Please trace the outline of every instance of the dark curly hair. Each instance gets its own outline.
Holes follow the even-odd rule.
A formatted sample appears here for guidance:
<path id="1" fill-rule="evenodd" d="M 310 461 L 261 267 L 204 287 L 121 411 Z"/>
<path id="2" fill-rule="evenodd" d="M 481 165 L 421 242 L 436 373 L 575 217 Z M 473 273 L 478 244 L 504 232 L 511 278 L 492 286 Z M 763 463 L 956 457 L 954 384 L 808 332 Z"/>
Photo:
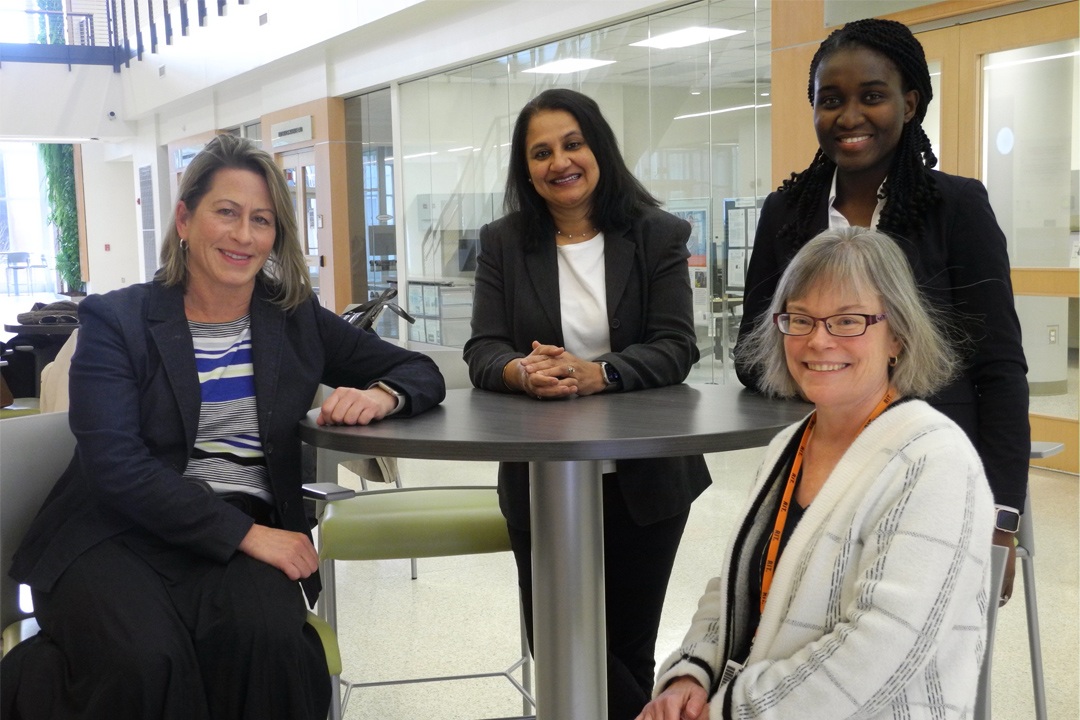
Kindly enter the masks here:
<path id="1" fill-rule="evenodd" d="M 659 207 L 659 201 L 645 189 L 626 166 L 613 131 L 594 100 L 582 93 L 567 89 L 556 88 L 546 90 L 523 106 L 514 126 L 504 202 L 505 213 L 521 212 L 526 246 L 532 247 L 555 235 L 555 226 L 546 202 L 529 182 L 526 142 L 529 124 L 533 116 L 542 111 L 565 111 L 575 118 L 589 148 L 595 157 L 599 171 L 599 179 L 592 198 L 591 221 L 596 229 L 605 232 L 628 227 L 644 207 Z"/>
<path id="2" fill-rule="evenodd" d="M 882 193 L 885 201 L 878 228 L 894 236 L 912 239 L 922 235 L 925 212 L 939 203 L 940 197 L 930 170 L 938 163 L 930 143 L 921 125 L 933 95 L 929 71 L 922 46 L 905 25 L 895 21 L 879 19 L 866 19 L 850 23 L 835 31 L 820 45 L 809 67 L 808 98 L 813 106 L 815 78 L 820 64 L 839 50 L 860 47 L 876 52 L 890 60 L 900 72 L 903 92 L 918 91 L 918 103 L 913 118 L 905 124 Z M 795 208 L 795 219 L 780 229 L 780 237 L 793 239 L 795 247 L 800 247 L 811 239 L 810 225 L 823 193 L 827 192 L 837 165 L 819 149 L 809 167 L 799 174 L 793 173 L 778 189 L 787 196 L 787 202 Z"/>

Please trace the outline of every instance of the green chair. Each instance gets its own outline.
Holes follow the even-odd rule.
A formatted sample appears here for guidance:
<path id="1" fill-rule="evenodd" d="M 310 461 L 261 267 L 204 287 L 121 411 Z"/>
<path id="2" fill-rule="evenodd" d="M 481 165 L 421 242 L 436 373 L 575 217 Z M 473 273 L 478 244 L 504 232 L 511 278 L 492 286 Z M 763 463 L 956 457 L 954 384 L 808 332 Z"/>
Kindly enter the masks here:
<path id="1" fill-rule="evenodd" d="M 3 641 L 2 651 L 4 655 L 19 643 L 40 631 L 28 604 L 29 594 L 24 592 L 24 602 L 20 606 L 20 587 L 8 575 L 13 554 L 45 498 L 72 458 L 76 441 L 69 428 L 67 412 L 56 412 L 6 419 L 0 429 L 0 625 Z M 331 675 L 336 676 L 341 672 L 340 652 L 333 631 L 325 621 L 310 612 L 307 618 L 322 640 Z"/>
<path id="2" fill-rule="evenodd" d="M 306 495 L 318 499 L 320 571 L 323 587 L 318 609 L 320 615 L 336 630 L 336 595 L 334 563 L 340 561 L 441 557 L 510 551 L 511 547 L 505 519 L 500 511 L 495 487 L 413 487 L 357 493 L 334 483 L 322 482 L 304 486 Z M 506 670 L 448 676 L 374 682 L 352 682 L 336 677 L 331 712 L 333 720 L 342 717 L 354 688 L 504 676 L 522 695 L 523 715 L 528 715 L 533 705 L 531 690 L 531 660 L 523 621 L 521 627 L 521 657 Z M 336 470 L 336 456 L 319 450 L 319 467 Z M 512 675 L 518 668 L 522 668 L 522 683 Z M 340 685 L 344 685 L 344 695 L 340 695 Z"/>

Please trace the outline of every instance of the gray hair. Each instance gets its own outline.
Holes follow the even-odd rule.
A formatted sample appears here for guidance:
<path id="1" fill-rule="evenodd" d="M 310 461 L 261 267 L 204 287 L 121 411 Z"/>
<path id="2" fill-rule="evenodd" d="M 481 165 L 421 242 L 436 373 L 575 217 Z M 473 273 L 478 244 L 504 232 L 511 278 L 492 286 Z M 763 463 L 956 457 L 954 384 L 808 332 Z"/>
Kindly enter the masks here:
<path id="1" fill-rule="evenodd" d="M 296 220 L 291 196 L 283 173 L 270 155 L 247 140 L 227 134 L 216 135 L 195 157 L 183 172 L 177 200 L 183 202 L 192 213 L 209 190 L 218 171 L 227 168 L 251 171 L 262 177 L 267 183 L 275 214 L 275 241 L 269 258 L 258 274 L 274 294 L 274 302 L 287 311 L 294 309 L 311 296 L 312 288 L 303 252 L 300 245 Z M 186 287 L 188 280 L 187 254 L 181 246 L 181 239 L 176 229 L 175 211 L 164 238 L 160 256 L 161 268 L 158 273 L 165 285 Z"/>
<path id="2" fill-rule="evenodd" d="M 929 305 L 916 286 L 911 269 L 902 251 L 887 234 L 860 227 L 827 229 L 805 245 L 791 261 L 780 280 L 769 307 L 758 319 L 752 331 L 737 349 L 737 361 L 760 373 L 759 386 L 767 394 L 785 397 L 798 396 L 799 388 L 787 368 L 783 336 L 773 324 L 773 314 L 785 312 L 788 300 L 805 298 L 815 287 L 826 289 L 854 288 L 879 296 L 888 315 L 889 328 L 902 345 L 895 367 L 890 367 L 890 382 L 902 396 L 928 397 L 949 382 L 957 373 L 959 361 L 957 351 L 947 338 L 953 328 L 941 312 Z"/>

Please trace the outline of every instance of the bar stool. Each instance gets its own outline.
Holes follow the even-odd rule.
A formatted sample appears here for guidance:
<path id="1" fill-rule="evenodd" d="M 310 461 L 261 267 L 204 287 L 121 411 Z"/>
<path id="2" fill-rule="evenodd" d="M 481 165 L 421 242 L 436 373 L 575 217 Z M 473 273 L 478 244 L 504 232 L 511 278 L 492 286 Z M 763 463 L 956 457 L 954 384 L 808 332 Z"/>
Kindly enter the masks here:
<path id="1" fill-rule="evenodd" d="M 333 631 L 337 631 L 334 561 L 442 557 L 510 551 L 511 547 L 505 519 L 499 508 L 496 488 L 492 486 L 415 487 L 363 492 L 359 493 L 331 482 L 304 485 L 305 496 L 318 499 L 320 573 L 323 587 L 317 611 Z M 531 689 L 531 658 L 522 618 L 520 631 L 521 657 L 505 670 L 449 676 L 373 682 L 350 682 L 335 674 L 330 718 L 338 720 L 344 715 L 353 688 L 493 677 L 505 677 L 522 696 L 523 715 L 527 715 L 534 704 Z M 319 468 L 337 466 L 325 461 L 320 449 Z M 522 683 L 511 674 L 522 668 Z M 345 689 L 344 695 L 339 694 L 341 684 Z"/>
<path id="2" fill-rule="evenodd" d="M 10 278 L 8 286 L 8 294 L 11 295 L 11 286 L 13 283 L 16 297 L 20 295 L 19 288 L 19 272 L 23 271 L 27 274 L 24 283 L 32 294 L 33 290 L 30 275 L 30 254 L 27 252 L 11 252 L 7 254 L 7 260 L 6 275 Z"/>
<path id="3" fill-rule="evenodd" d="M 1034 521 L 1029 490 L 1025 503 L 1024 512 L 1016 536 L 1016 556 L 1023 572 L 1025 604 L 1036 719 L 1047 720 L 1044 673 L 1042 659 L 1034 569 Z M 1043 459 L 1060 453 L 1064 448 L 1063 443 L 1031 441 L 1030 459 Z"/>

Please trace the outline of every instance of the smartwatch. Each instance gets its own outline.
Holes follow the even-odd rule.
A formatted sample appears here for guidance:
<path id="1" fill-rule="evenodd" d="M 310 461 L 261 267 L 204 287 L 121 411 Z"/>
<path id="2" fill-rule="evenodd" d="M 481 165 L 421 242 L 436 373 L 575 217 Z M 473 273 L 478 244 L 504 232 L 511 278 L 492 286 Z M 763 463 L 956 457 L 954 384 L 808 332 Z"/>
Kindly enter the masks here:
<path id="1" fill-rule="evenodd" d="M 616 368 L 612 365 L 606 362 L 601 361 L 599 364 L 603 373 L 606 385 L 605 389 L 617 388 L 621 383 L 621 378 Z"/>
<path id="2" fill-rule="evenodd" d="M 368 388 L 378 388 L 391 395 L 396 401 L 396 406 L 386 415 L 388 416 L 398 412 L 403 408 L 406 399 L 404 394 L 396 390 L 384 382 L 380 381 Z"/>
<path id="3" fill-rule="evenodd" d="M 1020 513 L 1014 508 L 997 504 L 995 507 L 995 526 L 997 530 L 1013 533 L 1018 532 L 1020 521 Z"/>

